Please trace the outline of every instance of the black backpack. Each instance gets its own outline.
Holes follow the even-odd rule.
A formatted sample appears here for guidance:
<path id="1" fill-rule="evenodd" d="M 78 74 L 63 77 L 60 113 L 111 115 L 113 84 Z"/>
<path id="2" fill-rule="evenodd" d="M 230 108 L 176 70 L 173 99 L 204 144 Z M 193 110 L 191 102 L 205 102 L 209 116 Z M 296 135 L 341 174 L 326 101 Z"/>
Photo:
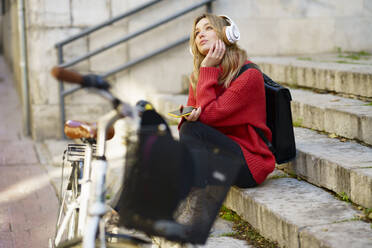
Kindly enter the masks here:
<path id="1" fill-rule="evenodd" d="M 269 142 L 260 128 L 253 127 L 266 144 L 274 155 L 276 159 L 276 163 L 280 164 L 288 162 L 296 157 L 296 150 L 290 102 L 292 99 L 289 89 L 286 88 L 275 82 L 269 77 L 266 74 L 262 73 L 264 78 L 266 99 L 266 107 L 267 125 L 270 129 L 272 133 L 272 143 Z M 252 63 L 243 65 L 236 78 L 248 69 L 253 68 L 261 71 L 257 65 Z"/>

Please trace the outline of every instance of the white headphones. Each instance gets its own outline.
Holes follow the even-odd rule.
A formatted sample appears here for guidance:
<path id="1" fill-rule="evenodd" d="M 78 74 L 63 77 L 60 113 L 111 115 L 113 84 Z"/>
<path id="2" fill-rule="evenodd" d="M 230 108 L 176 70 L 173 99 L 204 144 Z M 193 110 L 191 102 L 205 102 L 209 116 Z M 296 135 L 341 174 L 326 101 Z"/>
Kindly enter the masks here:
<path id="1" fill-rule="evenodd" d="M 239 30 L 237 26 L 232 20 L 232 19 L 225 15 L 220 15 L 218 16 L 226 20 L 229 25 L 230 26 L 226 26 L 223 28 L 224 32 L 224 36 L 223 39 L 226 44 L 231 45 L 237 42 L 240 38 L 240 34 Z M 193 57 L 193 53 L 191 47 L 189 47 L 189 51 Z"/>
<path id="2" fill-rule="evenodd" d="M 224 27 L 224 41 L 228 44 L 230 45 L 236 43 L 240 38 L 240 34 L 239 30 L 237 26 L 228 16 L 224 15 L 220 15 L 219 17 L 221 17 L 227 21 L 230 25 Z"/>

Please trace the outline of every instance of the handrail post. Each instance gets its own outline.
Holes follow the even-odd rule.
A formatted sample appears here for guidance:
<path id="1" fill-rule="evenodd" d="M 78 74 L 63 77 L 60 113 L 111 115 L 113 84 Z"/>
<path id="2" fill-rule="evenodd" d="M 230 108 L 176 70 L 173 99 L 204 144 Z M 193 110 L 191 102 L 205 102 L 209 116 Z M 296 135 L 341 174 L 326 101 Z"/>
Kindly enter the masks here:
<path id="1" fill-rule="evenodd" d="M 208 13 L 212 13 L 212 2 L 209 2 L 206 4 L 207 10 Z"/>
<path id="2" fill-rule="evenodd" d="M 65 110 L 64 89 L 64 85 L 62 80 L 59 80 L 59 89 L 60 105 L 60 109 L 61 127 L 61 137 L 64 139 L 66 139 L 66 137 L 64 133 L 65 114 Z M 59 64 L 63 64 L 64 60 L 63 55 L 63 45 L 59 45 L 58 48 L 58 62 Z"/>

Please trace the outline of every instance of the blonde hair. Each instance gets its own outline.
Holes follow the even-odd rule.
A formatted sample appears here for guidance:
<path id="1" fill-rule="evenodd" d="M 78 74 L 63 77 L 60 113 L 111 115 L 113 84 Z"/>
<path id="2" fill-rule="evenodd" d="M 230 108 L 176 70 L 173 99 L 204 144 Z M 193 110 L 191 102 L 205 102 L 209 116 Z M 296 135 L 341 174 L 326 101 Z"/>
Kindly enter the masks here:
<path id="1" fill-rule="evenodd" d="M 195 18 L 193 25 L 192 31 L 190 35 L 190 46 L 192 50 L 194 57 L 194 61 L 193 71 L 190 80 L 194 93 L 196 93 L 196 87 L 200 71 L 200 65 L 203 60 L 206 57 L 200 53 L 195 42 L 195 29 L 198 22 L 203 18 L 207 18 L 216 33 L 218 38 L 222 40 L 224 36 L 223 32 L 223 28 L 230 24 L 223 18 L 212 14 L 206 13 Z M 247 55 L 245 50 L 241 49 L 237 44 L 227 45 L 226 43 L 226 49 L 225 54 L 221 62 L 222 74 L 219 79 L 219 84 L 223 84 L 225 88 L 229 87 L 231 82 L 244 64 L 247 59 Z"/>

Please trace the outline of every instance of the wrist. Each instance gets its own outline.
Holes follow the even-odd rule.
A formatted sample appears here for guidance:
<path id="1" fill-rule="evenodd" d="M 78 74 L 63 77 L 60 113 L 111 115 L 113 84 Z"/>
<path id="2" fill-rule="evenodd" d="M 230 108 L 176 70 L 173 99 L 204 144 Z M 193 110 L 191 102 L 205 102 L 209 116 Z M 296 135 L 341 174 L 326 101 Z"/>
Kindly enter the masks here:
<path id="1" fill-rule="evenodd" d="M 220 66 L 218 65 L 210 65 L 201 63 L 200 67 L 213 67 L 217 68 Z"/>

